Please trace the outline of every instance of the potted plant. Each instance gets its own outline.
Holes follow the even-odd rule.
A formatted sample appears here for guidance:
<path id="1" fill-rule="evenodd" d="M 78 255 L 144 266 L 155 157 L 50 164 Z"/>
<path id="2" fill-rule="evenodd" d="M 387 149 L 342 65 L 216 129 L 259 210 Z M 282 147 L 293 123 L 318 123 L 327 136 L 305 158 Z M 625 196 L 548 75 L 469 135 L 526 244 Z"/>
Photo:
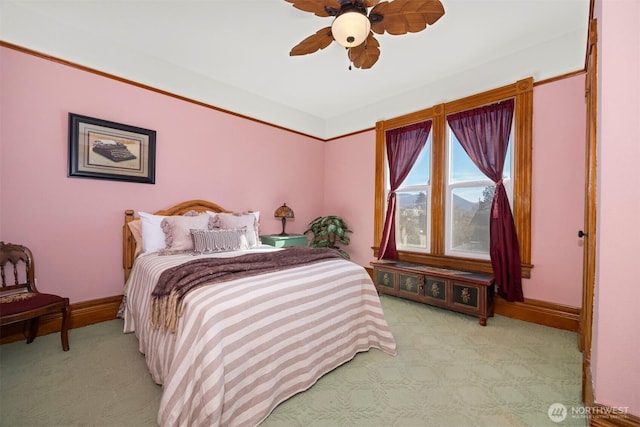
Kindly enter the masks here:
<path id="1" fill-rule="evenodd" d="M 330 248 L 334 249 L 341 253 L 346 259 L 350 259 L 349 254 L 337 245 L 339 243 L 343 245 L 348 245 L 350 241 L 350 237 L 346 234 L 352 232 L 341 217 L 333 215 L 330 215 L 317 218 L 310 222 L 303 234 L 313 233 L 313 237 L 309 245 L 310 247 Z"/>

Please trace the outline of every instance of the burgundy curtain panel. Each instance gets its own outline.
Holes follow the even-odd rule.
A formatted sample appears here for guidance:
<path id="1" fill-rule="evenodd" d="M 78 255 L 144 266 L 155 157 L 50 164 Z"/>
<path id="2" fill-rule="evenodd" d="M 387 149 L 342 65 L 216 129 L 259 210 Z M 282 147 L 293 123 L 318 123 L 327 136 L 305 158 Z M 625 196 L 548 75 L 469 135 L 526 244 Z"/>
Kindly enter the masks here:
<path id="1" fill-rule="evenodd" d="M 406 178 L 426 143 L 433 121 L 427 121 L 385 131 L 386 152 L 388 161 L 390 189 L 387 202 L 387 208 L 382 237 L 379 247 L 378 258 L 398 260 L 395 233 L 396 191 Z"/>
<path id="2" fill-rule="evenodd" d="M 498 103 L 450 115 L 446 118 L 452 130 L 466 152 L 478 168 L 496 184 L 491 208 L 490 227 L 490 257 L 499 295 L 509 301 L 523 301 L 522 285 L 519 247 L 513 218 L 508 199 L 502 180 L 504 164 L 508 146 L 514 112 L 514 100 L 510 99 Z"/>

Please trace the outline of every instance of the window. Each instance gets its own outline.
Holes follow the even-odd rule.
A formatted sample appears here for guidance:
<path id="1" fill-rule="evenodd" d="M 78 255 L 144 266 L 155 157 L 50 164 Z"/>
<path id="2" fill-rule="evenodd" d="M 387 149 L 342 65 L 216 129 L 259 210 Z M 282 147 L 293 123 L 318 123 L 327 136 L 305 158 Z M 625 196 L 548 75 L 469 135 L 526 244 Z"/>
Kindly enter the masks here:
<path id="1" fill-rule="evenodd" d="M 447 178 L 445 182 L 446 189 L 445 210 L 445 254 L 453 256 L 489 259 L 489 213 L 495 188 L 495 184 L 482 173 L 466 153 L 450 128 L 447 125 L 446 164 Z M 511 148 L 513 144 L 513 123 L 512 131 L 503 174 L 503 182 L 513 208 L 512 182 L 511 177 L 512 163 Z"/>
<path id="2" fill-rule="evenodd" d="M 488 216 L 494 184 L 475 167 L 447 125 L 446 116 L 459 111 L 464 111 L 510 98 L 515 98 L 515 109 L 508 155 L 503 173 L 503 182 L 509 196 L 519 242 L 523 277 L 530 277 L 531 171 L 532 104 L 533 80 L 529 78 L 497 89 L 393 119 L 377 122 L 376 129 L 375 243 L 374 252 L 376 256 L 382 233 L 389 185 L 386 177 L 387 165 L 385 155 L 385 131 L 415 123 L 432 120 L 433 124 L 428 141 L 410 173 L 396 193 L 396 242 L 400 260 L 484 272 L 492 272 L 488 251 Z"/>

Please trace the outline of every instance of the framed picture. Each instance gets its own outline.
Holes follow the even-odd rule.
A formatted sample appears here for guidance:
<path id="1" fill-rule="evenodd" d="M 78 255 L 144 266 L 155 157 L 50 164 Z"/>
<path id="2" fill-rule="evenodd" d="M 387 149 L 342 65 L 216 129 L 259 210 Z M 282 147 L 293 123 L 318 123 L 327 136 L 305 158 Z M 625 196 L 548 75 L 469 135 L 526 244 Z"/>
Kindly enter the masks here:
<path id="1" fill-rule="evenodd" d="M 155 184 L 155 159 L 156 135 L 155 131 L 75 114 L 69 112 L 69 133 L 68 176 Z"/>

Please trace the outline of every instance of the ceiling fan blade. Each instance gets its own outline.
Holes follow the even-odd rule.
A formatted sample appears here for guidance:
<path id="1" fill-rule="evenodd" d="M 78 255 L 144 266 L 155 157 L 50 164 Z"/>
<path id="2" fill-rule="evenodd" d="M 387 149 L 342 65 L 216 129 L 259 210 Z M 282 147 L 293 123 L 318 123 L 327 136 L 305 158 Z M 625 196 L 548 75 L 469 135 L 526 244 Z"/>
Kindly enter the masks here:
<path id="1" fill-rule="evenodd" d="M 371 31 L 365 43 L 355 47 L 349 48 L 348 53 L 349 58 L 355 67 L 362 69 L 369 69 L 378 61 L 380 54 L 379 43 L 375 38 Z"/>
<path id="2" fill-rule="evenodd" d="M 380 0 L 363 0 L 362 2 L 364 6 L 364 7 L 369 8 L 374 6 L 378 4 Z"/>
<path id="3" fill-rule="evenodd" d="M 338 0 L 284 0 L 287 2 L 292 3 L 293 7 L 303 11 L 311 12 L 320 17 L 336 16 L 341 7 L 341 2 Z"/>
<path id="4" fill-rule="evenodd" d="M 371 23 L 371 30 L 378 34 L 382 34 L 386 32 L 393 35 L 401 35 L 410 32 L 414 33 L 424 30 L 428 24 L 431 25 L 444 15 L 445 11 L 443 6 L 439 0 L 395 0 L 391 2 L 385 1 L 377 4 L 371 11 L 369 15 Z"/>
<path id="5" fill-rule="evenodd" d="M 440 1 L 436 0 L 426 1 L 420 8 L 420 12 L 426 16 L 427 24 L 432 25 L 442 17 L 445 13 L 444 7 Z"/>
<path id="6" fill-rule="evenodd" d="M 325 48 L 331 44 L 334 40 L 331 31 L 331 27 L 326 27 L 319 30 L 314 34 L 306 38 L 297 45 L 293 47 L 290 52 L 290 56 L 294 56 L 310 54 Z"/>

